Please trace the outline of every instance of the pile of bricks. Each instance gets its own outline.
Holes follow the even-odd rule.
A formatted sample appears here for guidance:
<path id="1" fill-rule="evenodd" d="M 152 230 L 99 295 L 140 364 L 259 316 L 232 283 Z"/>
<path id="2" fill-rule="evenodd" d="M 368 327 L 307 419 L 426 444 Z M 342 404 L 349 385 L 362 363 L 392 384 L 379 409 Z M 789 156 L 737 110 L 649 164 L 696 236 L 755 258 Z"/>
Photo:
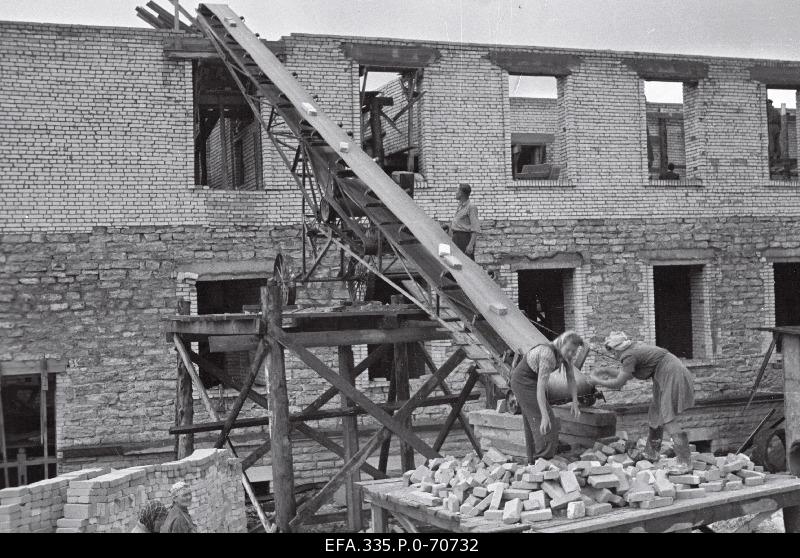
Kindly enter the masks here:
<path id="1" fill-rule="evenodd" d="M 187 482 L 192 492 L 192 502 L 188 510 L 199 532 L 242 532 L 246 530 L 246 522 L 244 494 L 240 479 L 241 473 L 241 461 L 232 458 L 227 450 L 202 449 L 179 461 L 130 468 L 112 472 L 89 479 L 70 482 L 63 517 L 57 521 L 57 532 L 130 532 L 136 524 L 141 507 L 149 500 L 159 500 L 169 508 L 171 504 L 169 491 L 172 485 L 179 481 Z"/>
<path id="2" fill-rule="evenodd" d="M 71 472 L 57 477 L 17 487 L 11 487 L 0 490 L 0 533 L 9 532 L 23 533 L 28 532 L 34 533 L 55 532 L 57 520 L 62 517 L 64 506 L 67 501 L 67 495 L 68 487 L 71 481 L 89 479 L 106 473 L 109 469 L 97 468 Z"/>
<path id="3" fill-rule="evenodd" d="M 426 464 L 402 475 L 414 490 L 408 495 L 415 500 L 445 513 L 467 518 L 481 516 L 488 520 L 508 524 L 533 523 L 559 517 L 571 519 L 598 516 L 614 509 L 627 506 L 648 509 L 672 505 L 676 500 L 702 498 L 708 493 L 739 489 L 764 483 L 766 475 L 761 467 L 754 465 L 747 456 L 730 454 L 723 457 L 692 451 L 692 472 L 682 475 L 670 474 L 667 468 L 674 464 L 674 459 L 662 458 L 655 463 L 642 459 L 634 460 L 626 451 L 626 440 L 614 437 L 597 442 L 593 448 L 571 458 L 557 456 L 549 460 L 539 458 L 533 465 L 520 465 L 494 448 L 488 449 L 480 460 L 473 452 L 461 460 L 451 456 L 431 460 Z"/>

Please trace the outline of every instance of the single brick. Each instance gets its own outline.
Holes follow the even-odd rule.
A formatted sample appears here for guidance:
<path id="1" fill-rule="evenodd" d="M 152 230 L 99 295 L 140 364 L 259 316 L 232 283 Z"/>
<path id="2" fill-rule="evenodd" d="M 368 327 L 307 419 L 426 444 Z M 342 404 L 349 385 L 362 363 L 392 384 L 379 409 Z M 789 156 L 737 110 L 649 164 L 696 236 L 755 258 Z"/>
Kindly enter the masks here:
<path id="1" fill-rule="evenodd" d="M 586 515 L 590 517 L 601 515 L 601 514 L 610 512 L 612 509 L 612 505 L 609 503 L 595 503 L 586 506 Z"/>
<path id="2" fill-rule="evenodd" d="M 546 521 L 552 519 L 552 511 L 548 507 L 543 509 L 537 510 L 525 511 L 521 513 L 521 521 L 525 523 L 532 523 L 542 521 Z"/>

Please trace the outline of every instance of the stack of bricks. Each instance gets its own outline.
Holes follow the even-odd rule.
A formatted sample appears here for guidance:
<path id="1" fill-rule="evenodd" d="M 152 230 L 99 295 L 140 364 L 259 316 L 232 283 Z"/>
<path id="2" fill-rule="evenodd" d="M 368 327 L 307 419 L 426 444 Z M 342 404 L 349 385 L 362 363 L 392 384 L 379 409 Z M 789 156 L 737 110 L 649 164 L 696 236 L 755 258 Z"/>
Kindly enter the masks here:
<path id="1" fill-rule="evenodd" d="M 179 461 L 123 469 L 89 479 L 72 481 L 69 485 L 63 518 L 57 521 L 57 532 L 130 532 L 138 521 L 138 513 L 148 500 L 159 500 L 170 507 L 170 486 L 179 481 L 187 482 L 192 493 L 192 502 L 188 511 L 199 532 L 246 532 L 246 519 L 240 460 L 232 458 L 227 450 L 202 449 Z"/>
<path id="2" fill-rule="evenodd" d="M 36 533 L 55 532 L 57 520 L 62 517 L 64 508 L 67 498 L 68 487 L 71 481 L 89 479 L 106 473 L 109 469 L 93 468 L 69 473 L 23 486 L 6 488 L 0 491 L 0 533 L 9 532 L 27 532 Z"/>
<path id="3" fill-rule="evenodd" d="M 455 457 L 437 458 L 402 476 L 414 490 L 407 496 L 448 516 L 469 518 L 481 516 L 487 520 L 509 524 L 545 521 L 558 517 L 570 519 L 598 516 L 617 508 L 628 506 L 646 509 L 672 505 L 676 500 L 702 498 L 709 493 L 763 484 L 767 475 L 746 456 L 733 454 L 717 457 L 712 454 L 692 452 L 692 472 L 684 475 L 670 474 L 669 467 L 675 465 L 675 458 L 662 458 L 655 463 L 642 459 L 634 460 L 629 454 L 636 456 L 638 451 L 628 449 L 626 439 L 611 437 L 597 442 L 593 448 L 572 459 L 557 456 L 549 460 L 539 458 L 533 465 L 520 465 L 494 448 L 488 449 L 480 460 L 473 452 L 460 460 Z"/>

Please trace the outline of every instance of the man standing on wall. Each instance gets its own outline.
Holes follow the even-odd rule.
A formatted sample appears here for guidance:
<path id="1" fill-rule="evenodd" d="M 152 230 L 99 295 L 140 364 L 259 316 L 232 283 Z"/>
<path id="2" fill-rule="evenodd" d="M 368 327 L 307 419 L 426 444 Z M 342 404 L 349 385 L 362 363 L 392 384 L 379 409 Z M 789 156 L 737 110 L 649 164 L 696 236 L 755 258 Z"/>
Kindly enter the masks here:
<path id="1" fill-rule="evenodd" d="M 480 230 L 480 226 L 477 208 L 470 202 L 471 186 L 465 183 L 460 183 L 456 195 L 456 199 L 460 202 L 451 222 L 449 229 L 449 233 L 456 245 L 461 250 L 469 257 L 474 259 L 474 253 L 477 236 Z"/>
<path id="2" fill-rule="evenodd" d="M 180 481 L 172 485 L 170 492 L 173 500 L 173 504 L 169 511 L 160 531 L 162 533 L 192 533 L 196 532 L 196 528 L 188 512 L 188 508 L 192 500 L 192 495 L 189 487 L 184 481 Z"/>
<path id="3" fill-rule="evenodd" d="M 768 128 L 769 139 L 768 144 L 770 166 L 780 159 L 780 145 L 781 123 L 781 116 L 780 111 L 775 108 L 771 99 L 767 99 L 767 106 Z"/>

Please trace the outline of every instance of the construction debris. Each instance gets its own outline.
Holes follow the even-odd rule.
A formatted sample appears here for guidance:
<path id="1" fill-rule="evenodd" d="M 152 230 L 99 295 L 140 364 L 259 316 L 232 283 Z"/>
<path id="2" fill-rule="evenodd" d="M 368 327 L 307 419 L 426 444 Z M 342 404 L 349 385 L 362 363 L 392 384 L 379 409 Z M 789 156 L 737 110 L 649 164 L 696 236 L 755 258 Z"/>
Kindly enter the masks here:
<path id="1" fill-rule="evenodd" d="M 745 455 L 729 454 L 723 457 L 692 451 L 694 470 L 685 474 L 669 474 L 675 458 L 662 457 L 655 463 L 626 452 L 627 435 L 620 433 L 618 437 L 604 439 L 573 460 L 558 456 L 549 460 L 540 458 L 530 465 L 515 463 L 511 457 L 493 448 L 488 448 L 481 460 L 472 452 L 462 459 L 451 456 L 434 459 L 403 476 L 414 490 L 410 495 L 422 504 L 466 517 L 479 517 L 509 525 L 544 521 L 557 517 L 571 519 L 598 516 L 624 506 L 652 509 L 668 506 L 685 499 L 701 499 L 713 493 L 725 490 L 735 490 L 765 482 L 766 474 Z"/>

